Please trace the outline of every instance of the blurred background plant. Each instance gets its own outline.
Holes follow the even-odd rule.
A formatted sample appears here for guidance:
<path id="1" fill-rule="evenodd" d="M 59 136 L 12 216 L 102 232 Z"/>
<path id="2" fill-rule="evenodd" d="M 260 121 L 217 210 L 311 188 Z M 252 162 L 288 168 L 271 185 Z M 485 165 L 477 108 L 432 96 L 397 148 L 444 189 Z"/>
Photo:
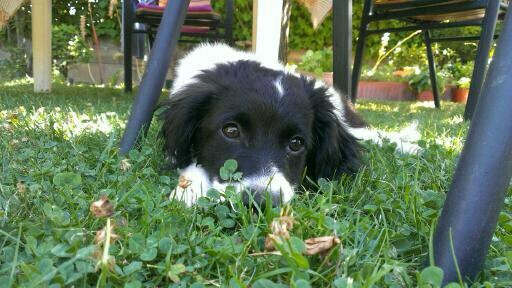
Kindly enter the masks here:
<path id="1" fill-rule="evenodd" d="M 429 70 L 424 68 L 422 69 L 415 66 L 414 72 L 407 76 L 408 82 L 412 90 L 418 93 L 425 91 L 432 91 L 432 87 L 431 87 Z M 445 89 L 446 82 L 447 76 L 445 71 L 439 71 L 436 75 L 437 85 L 440 92 L 443 93 Z"/>
<path id="2" fill-rule="evenodd" d="M 58 24 L 52 26 L 52 47 L 54 67 L 64 78 L 67 78 L 69 66 L 72 64 L 80 62 L 86 62 L 91 58 L 92 54 L 91 52 L 92 48 L 90 48 L 84 39 L 80 36 L 79 29 L 75 26 L 67 24 Z"/>
<path id="3" fill-rule="evenodd" d="M 22 78 L 31 73 L 31 62 L 27 54 L 23 48 L 19 48 L 15 46 L 10 46 L 5 48 L 5 53 L 10 56 L 0 59 L 0 81 L 7 80 Z"/>
<path id="4" fill-rule="evenodd" d="M 385 64 L 387 65 L 382 65 L 377 69 L 372 69 L 375 67 L 367 65 L 363 65 L 362 68 L 361 76 L 360 80 L 367 81 L 372 81 L 395 82 L 402 82 L 407 81 L 406 76 L 408 76 L 411 72 L 403 70 L 397 70 L 393 65 Z M 408 69 L 411 67 L 406 67 L 403 69 Z"/>
<path id="5" fill-rule="evenodd" d="M 68 1 L 52 1 L 52 46 L 54 70 L 58 71 L 58 78 L 66 78 L 69 66 L 75 63 L 89 61 L 92 55 L 93 29 L 100 38 L 119 41 L 121 30 L 121 3 L 117 0 L 97 0 L 93 1 L 72 0 Z M 29 0 L 18 11 L 14 17 L 8 22 L 6 29 L 0 31 L 0 50 L 7 54 L 0 58 L 0 77 L 9 80 L 32 75 L 31 54 L 31 6 Z"/>
<path id="6" fill-rule="evenodd" d="M 452 83 L 459 88 L 464 88 L 468 89 L 470 85 L 472 73 L 473 71 L 474 63 L 473 61 L 469 61 L 465 63 L 459 62 L 449 63 L 446 65 L 446 69 L 450 74 L 450 78 L 452 79 Z"/>
<path id="7" fill-rule="evenodd" d="M 326 48 L 319 50 L 314 51 L 310 50 L 306 51 L 301 58 L 300 62 L 297 64 L 297 68 L 302 72 L 307 72 L 315 75 L 316 76 L 321 76 L 325 72 L 332 72 L 333 65 L 332 64 L 332 54 L 333 56 L 332 48 L 328 47 L 330 48 Z"/>

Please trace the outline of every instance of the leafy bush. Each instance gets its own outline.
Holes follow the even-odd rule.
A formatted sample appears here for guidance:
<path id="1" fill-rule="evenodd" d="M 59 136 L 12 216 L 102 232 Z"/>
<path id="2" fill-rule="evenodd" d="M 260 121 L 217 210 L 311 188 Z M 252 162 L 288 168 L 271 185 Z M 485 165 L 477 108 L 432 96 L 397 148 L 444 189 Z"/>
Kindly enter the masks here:
<path id="1" fill-rule="evenodd" d="M 20 48 L 13 47 L 9 47 L 5 50 L 10 54 L 8 59 L 0 60 L 0 80 L 10 80 L 24 77 L 25 75 L 30 74 L 30 68 L 28 64 L 30 55 L 27 54 L 24 49 Z"/>
<path id="2" fill-rule="evenodd" d="M 464 89 L 469 89 L 471 82 L 471 78 L 467 77 L 462 77 L 455 81 L 455 83 L 456 87 Z"/>
<path id="3" fill-rule="evenodd" d="M 363 66 L 360 80 L 373 81 L 382 81 L 397 82 L 401 82 L 408 81 L 401 74 L 397 72 L 395 67 L 391 65 L 381 65 L 375 70 L 371 67 L 367 66 Z"/>
<path id="4" fill-rule="evenodd" d="M 235 12 L 234 10 L 233 31 L 233 36 L 236 41 L 250 41 L 252 36 L 252 14 L 253 0 L 234 0 L 234 4 Z M 222 15 L 225 15 L 224 7 L 225 3 L 224 0 L 214 1 L 211 2 L 214 10 Z"/>
<path id="5" fill-rule="evenodd" d="M 332 46 L 332 15 L 329 15 L 316 30 L 313 27 L 310 20 L 310 15 L 306 8 L 301 5 L 295 0 L 293 0 L 290 23 L 289 46 L 290 49 L 305 50 L 320 50 Z"/>
<path id="6" fill-rule="evenodd" d="M 112 39 L 119 39 L 121 35 L 121 1 L 108 0 L 94 1 L 71 0 L 67 1 L 53 1 L 52 3 L 53 25 L 66 24 L 78 27 L 81 16 L 86 16 L 87 20 L 85 31 L 87 35 L 85 36 L 91 36 L 90 22 L 91 16 L 95 26 L 98 37 L 106 37 Z M 89 12 L 89 3 L 90 5 L 91 9 Z M 111 4 L 115 4 L 110 8 Z"/>
<path id="7" fill-rule="evenodd" d="M 74 26 L 66 24 L 59 24 L 52 27 L 52 45 L 54 68 L 60 72 L 65 77 L 67 77 L 68 69 L 69 65 L 79 62 L 87 62 L 91 56 L 91 50 L 83 38 L 81 38 L 78 29 Z"/>
<path id="8" fill-rule="evenodd" d="M 302 56 L 300 61 L 297 66 L 300 70 L 312 73 L 318 76 L 322 75 L 323 72 L 333 72 L 332 61 L 333 53 L 331 48 L 327 48 L 321 50 L 315 51 L 309 50 Z"/>
<path id="9" fill-rule="evenodd" d="M 312 26 L 309 12 L 296 0 L 292 0 L 292 5 L 289 40 L 289 49 L 304 50 L 318 50 L 332 46 L 332 17 L 330 14 L 319 27 L 315 30 Z M 250 41 L 252 36 L 253 0 L 235 0 L 235 6 L 233 32 L 236 41 Z M 362 0 L 355 0 L 354 5 L 353 31 L 356 31 L 359 24 L 361 6 L 357 4 L 362 4 Z M 224 0 L 212 1 L 213 9 L 222 14 L 224 13 Z"/>
<path id="10" fill-rule="evenodd" d="M 419 69 L 414 73 L 409 76 L 409 84 L 412 90 L 414 90 L 420 93 L 424 91 L 431 90 L 430 75 L 428 70 L 421 70 Z M 442 73 L 437 73 L 436 77 L 438 89 L 440 89 L 440 92 L 444 92 L 445 86 L 445 75 Z"/>
<path id="11" fill-rule="evenodd" d="M 474 64 L 475 62 L 471 61 L 466 63 L 458 62 L 451 63 L 446 66 L 447 71 L 449 72 L 454 84 L 459 88 L 469 88 L 473 70 Z"/>

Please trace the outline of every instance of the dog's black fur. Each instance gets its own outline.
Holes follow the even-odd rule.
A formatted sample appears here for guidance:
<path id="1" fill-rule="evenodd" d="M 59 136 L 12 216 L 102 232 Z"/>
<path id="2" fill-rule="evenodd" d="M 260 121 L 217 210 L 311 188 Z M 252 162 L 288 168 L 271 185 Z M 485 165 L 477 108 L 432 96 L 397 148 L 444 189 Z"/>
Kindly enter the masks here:
<path id="1" fill-rule="evenodd" d="M 244 176 L 252 176 L 272 164 L 279 169 L 290 183 L 299 184 L 305 169 L 307 176 L 314 180 L 335 177 L 343 173 L 351 173 L 357 170 L 360 164 L 360 147 L 356 138 L 349 133 L 346 127 L 365 127 L 365 123 L 345 100 L 341 101 L 344 110 L 343 121 L 339 120 L 330 97 L 334 97 L 324 85 L 316 85 L 314 80 L 281 71 L 265 68 L 255 61 L 242 60 L 218 65 L 213 69 L 205 70 L 195 77 L 195 82 L 176 92 L 165 105 L 165 111 L 160 115 L 163 120 L 162 133 L 165 151 L 172 166 L 176 168 L 184 168 L 193 163 L 201 165 L 211 177 L 216 177 L 220 168 L 227 159 L 236 159 Z M 236 123 L 241 129 L 240 139 L 230 139 L 223 136 L 222 129 L 226 123 Z M 304 140 L 304 148 L 296 153 L 289 148 L 290 139 L 297 136 Z M 280 81 L 282 88 L 282 96 L 275 85 L 276 81 Z"/>

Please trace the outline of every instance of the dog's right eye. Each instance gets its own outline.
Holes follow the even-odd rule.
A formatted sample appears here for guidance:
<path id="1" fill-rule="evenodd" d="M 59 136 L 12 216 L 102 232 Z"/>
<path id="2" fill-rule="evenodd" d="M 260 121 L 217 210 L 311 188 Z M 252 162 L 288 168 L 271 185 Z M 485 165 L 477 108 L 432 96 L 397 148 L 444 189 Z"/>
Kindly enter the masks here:
<path id="1" fill-rule="evenodd" d="M 239 138 L 240 136 L 240 130 L 237 124 L 233 123 L 228 123 L 224 125 L 222 129 L 223 134 L 228 138 L 233 139 Z"/>

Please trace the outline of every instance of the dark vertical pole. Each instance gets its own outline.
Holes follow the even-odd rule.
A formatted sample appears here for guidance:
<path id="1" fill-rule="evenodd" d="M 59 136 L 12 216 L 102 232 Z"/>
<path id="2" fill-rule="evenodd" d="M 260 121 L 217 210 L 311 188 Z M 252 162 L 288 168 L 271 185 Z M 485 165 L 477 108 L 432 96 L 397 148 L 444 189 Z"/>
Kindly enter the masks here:
<path id="1" fill-rule="evenodd" d="M 426 49 L 427 51 L 428 64 L 432 90 L 433 92 L 435 106 L 436 108 L 440 108 L 440 103 L 439 88 L 437 82 L 436 71 L 433 53 L 432 48 L 432 43 L 430 38 L 430 34 L 429 30 L 425 29 L 426 30 L 423 30 Z"/>
<path id="2" fill-rule="evenodd" d="M 475 112 L 461 156 L 434 235 L 434 254 L 435 264 L 444 270 L 444 283 L 457 281 L 458 277 L 452 256 L 454 253 L 463 279 L 473 279 L 482 268 L 496 225 L 499 213 L 502 208 L 506 193 L 512 173 L 512 114 L 510 110 L 512 106 L 512 98 L 510 94 L 512 87 L 512 58 L 510 54 L 512 47 L 512 15 L 508 12 L 497 48 L 483 87 L 482 96 L 479 100 Z M 450 248 L 452 238 L 454 251 Z"/>
<path id="3" fill-rule="evenodd" d="M 471 119 L 478 101 L 481 89 L 484 81 L 490 49 L 493 41 L 494 33 L 499 10 L 501 0 L 489 0 L 487 6 L 484 18 L 482 22 L 482 27 L 481 36 L 478 45 L 476 58 L 472 75 L 468 98 L 464 114 L 464 119 L 469 120 Z"/>
<path id="4" fill-rule="evenodd" d="M 122 14 L 123 28 L 124 68 L 124 82 L 125 86 L 124 88 L 125 92 L 131 92 L 132 90 L 132 40 L 133 18 L 133 11 L 132 0 L 123 0 L 123 12 Z"/>
<path id="5" fill-rule="evenodd" d="M 353 70 L 352 71 L 352 90 L 351 99 L 354 104 L 357 98 L 358 89 L 358 85 L 360 77 L 364 47 L 367 35 L 367 31 L 372 9 L 373 0 L 365 0 L 363 9 L 356 48 Z"/>
<path id="6" fill-rule="evenodd" d="M 225 25 L 225 39 L 228 44 L 232 46 L 234 45 L 233 31 L 233 27 L 234 7 L 234 0 L 226 0 L 225 3 L 225 12 L 226 14 L 224 23 Z"/>
<path id="7" fill-rule="evenodd" d="M 132 109 L 120 146 L 120 154 L 126 153 L 133 147 L 137 140 L 140 133 L 150 125 L 154 110 L 164 84 L 168 69 L 177 44 L 190 0 L 174 0 L 169 2 L 165 10 L 150 54 L 148 63 L 146 68 L 136 97 Z"/>
<path id="8" fill-rule="evenodd" d="M 334 87 L 338 89 L 342 94 L 351 99 L 351 63 L 352 41 L 352 0 L 333 0 L 333 27 L 332 31 L 333 43 L 333 79 Z"/>

